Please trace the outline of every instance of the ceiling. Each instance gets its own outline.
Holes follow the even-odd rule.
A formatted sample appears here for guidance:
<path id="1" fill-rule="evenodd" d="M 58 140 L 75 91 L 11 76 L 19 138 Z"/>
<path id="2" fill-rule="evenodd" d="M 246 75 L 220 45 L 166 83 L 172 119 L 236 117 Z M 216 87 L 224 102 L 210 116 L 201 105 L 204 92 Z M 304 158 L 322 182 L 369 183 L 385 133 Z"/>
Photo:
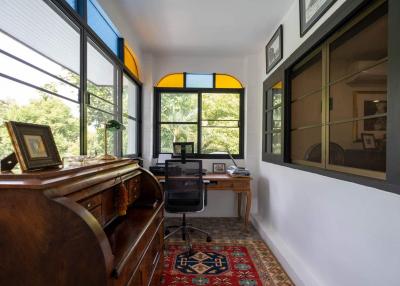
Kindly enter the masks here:
<path id="1" fill-rule="evenodd" d="M 114 0 L 123 12 L 126 19 L 140 40 L 142 49 L 156 54 L 197 55 L 244 55 L 260 51 L 265 45 L 267 40 L 277 28 L 280 21 L 287 10 L 295 0 Z"/>

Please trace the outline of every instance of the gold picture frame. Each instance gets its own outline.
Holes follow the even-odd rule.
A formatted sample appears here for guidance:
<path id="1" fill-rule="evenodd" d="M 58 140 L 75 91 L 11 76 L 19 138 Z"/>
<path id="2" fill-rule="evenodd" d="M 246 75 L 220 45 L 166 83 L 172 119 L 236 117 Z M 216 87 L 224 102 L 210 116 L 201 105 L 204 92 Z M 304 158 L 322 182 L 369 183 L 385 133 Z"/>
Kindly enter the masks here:
<path id="1" fill-rule="evenodd" d="M 32 124 L 10 121 L 5 123 L 6 127 L 9 133 L 15 152 L 15 154 L 20 165 L 22 172 L 52 167 L 57 167 L 63 165 L 57 149 L 50 127 L 45 125 Z"/>

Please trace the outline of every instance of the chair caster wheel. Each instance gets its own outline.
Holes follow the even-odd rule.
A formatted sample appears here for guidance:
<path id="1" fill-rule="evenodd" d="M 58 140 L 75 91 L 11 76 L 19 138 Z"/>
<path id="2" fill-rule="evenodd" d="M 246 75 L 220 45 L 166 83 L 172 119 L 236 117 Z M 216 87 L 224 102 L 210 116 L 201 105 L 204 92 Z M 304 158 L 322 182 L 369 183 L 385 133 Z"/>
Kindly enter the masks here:
<path id="1" fill-rule="evenodd" d="M 207 242 L 211 242 L 212 240 L 213 239 L 209 236 L 208 235 L 206 240 Z"/>

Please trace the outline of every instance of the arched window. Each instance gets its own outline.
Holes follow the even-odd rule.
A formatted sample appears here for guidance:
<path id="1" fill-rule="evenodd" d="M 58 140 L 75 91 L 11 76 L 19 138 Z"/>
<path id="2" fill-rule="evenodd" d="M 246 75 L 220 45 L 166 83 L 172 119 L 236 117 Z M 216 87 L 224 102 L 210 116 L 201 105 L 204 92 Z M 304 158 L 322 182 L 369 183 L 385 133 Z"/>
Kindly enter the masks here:
<path id="1" fill-rule="evenodd" d="M 243 122 L 244 114 L 244 88 L 240 81 L 231 75 L 214 73 L 210 74 L 180 73 L 173 73 L 162 77 L 155 87 L 155 112 L 156 116 L 155 125 L 155 139 L 154 158 L 161 153 L 172 153 L 173 142 L 193 142 L 195 147 L 194 156 L 200 158 L 228 158 L 228 151 L 237 158 L 243 158 L 244 142 L 244 126 Z"/>
<path id="2" fill-rule="evenodd" d="M 173 73 L 165 76 L 159 81 L 156 87 L 161 88 L 212 88 L 221 89 L 225 88 L 236 89 L 242 89 L 243 87 L 240 81 L 231 75 L 214 73 L 215 74 L 205 74 L 183 73 Z"/>
<path id="3" fill-rule="evenodd" d="M 132 72 L 132 74 L 136 76 L 137 80 L 138 79 L 140 78 L 139 73 L 139 68 L 138 64 L 137 57 L 133 50 L 129 45 L 125 43 L 124 46 L 124 63 L 127 69 Z"/>

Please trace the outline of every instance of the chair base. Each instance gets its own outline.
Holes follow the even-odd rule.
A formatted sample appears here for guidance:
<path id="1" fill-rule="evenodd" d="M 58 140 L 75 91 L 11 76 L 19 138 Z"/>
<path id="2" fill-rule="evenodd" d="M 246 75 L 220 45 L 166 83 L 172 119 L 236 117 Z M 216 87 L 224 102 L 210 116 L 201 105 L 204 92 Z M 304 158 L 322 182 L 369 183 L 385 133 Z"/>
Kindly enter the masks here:
<path id="1" fill-rule="evenodd" d="M 192 232 L 196 231 L 201 233 L 207 236 L 206 239 L 207 243 L 212 241 L 212 239 L 209 233 L 205 231 L 195 227 L 186 224 L 186 216 L 184 213 L 182 219 L 182 224 L 178 226 L 167 226 L 165 231 L 165 235 L 164 239 L 166 240 L 178 232 L 181 231 L 183 241 L 186 241 L 188 252 L 187 250 L 187 255 L 190 256 L 194 254 L 190 237 L 190 232 Z M 171 232 L 170 231 L 171 227 L 172 228 L 176 229 Z"/>

